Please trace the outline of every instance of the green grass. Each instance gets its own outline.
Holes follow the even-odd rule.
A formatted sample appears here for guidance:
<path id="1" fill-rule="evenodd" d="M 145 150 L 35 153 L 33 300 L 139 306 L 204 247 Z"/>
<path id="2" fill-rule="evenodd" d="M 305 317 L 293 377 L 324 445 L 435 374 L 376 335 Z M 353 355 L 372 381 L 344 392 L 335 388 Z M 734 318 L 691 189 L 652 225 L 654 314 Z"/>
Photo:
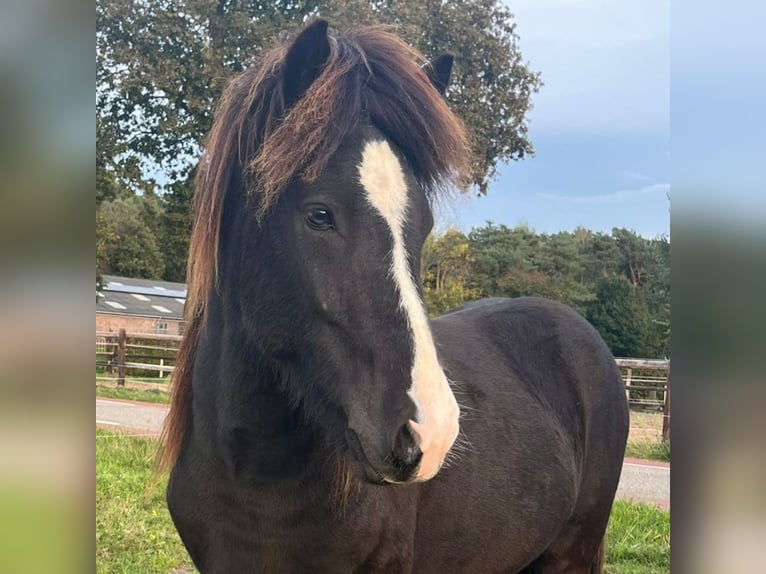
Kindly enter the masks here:
<path id="1" fill-rule="evenodd" d="M 115 573 L 134 574 L 167 573 L 178 567 L 190 567 L 191 563 L 172 523 L 164 501 L 164 493 L 167 482 L 163 479 L 152 489 L 152 465 L 158 442 L 152 439 L 97 430 L 96 444 L 96 571 L 100 574 Z"/>
<path id="2" fill-rule="evenodd" d="M 96 396 L 105 398 L 109 398 L 138 401 L 154 403 L 169 403 L 169 393 L 163 390 L 146 390 L 113 386 L 109 386 L 101 384 L 96 384 Z"/>
<path id="3" fill-rule="evenodd" d="M 670 514 L 653 505 L 645 504 L 636 504 L 623 501 L 615 501 L 607 533 L 607 549 L 606 572 L 610 574 L 660 574 L 670 572 Z"/>
<path id="4" fill-rule="evenodd" d="M 670 462 L 670 442 L 655 441 L 649 440 L 634 440 L 628 442 L 626 450 L 625 456 L 635 458 Z"/>
<path id="5" fill-rule="evenodd" d="M 191 568 L 191 563 L 173 526 L 164 501 L 165 479 L 161 480 L 155 488 L 150 488 L 152 477 L 152 463 L 157 444 L 154 439 L 97 430 L 96 460 L 96 573 L 146 574 L 167 573 Z M 670 520 L 669 513 L 654 506 L 616 501 L 607 533 L 607 549 L 606 570 L 607 574 L 657 574 L 669 572 L 669 530 Z"/>

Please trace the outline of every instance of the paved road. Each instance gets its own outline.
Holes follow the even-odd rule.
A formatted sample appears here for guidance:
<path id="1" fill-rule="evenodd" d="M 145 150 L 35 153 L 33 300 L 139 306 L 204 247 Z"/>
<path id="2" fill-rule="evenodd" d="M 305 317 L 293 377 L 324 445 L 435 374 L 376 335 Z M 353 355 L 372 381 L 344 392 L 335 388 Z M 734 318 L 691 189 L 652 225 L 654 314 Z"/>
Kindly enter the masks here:
<path id="1" fill-rule="evenodd" d="M 160 433 L 167 410 L 167 405 L 155 405 L 151 404 L 96 398 L 96 424 L 103 428 L 117 427 L 137 433 L 155 435 Z"/>
<path id="2" fill-rule="evenodd" d="M 617 494 L 618 498 L 629 500 L 656 503 L 665 508 L 669 508 L 670 494 L 670 467 L 660 463 L 626 460 L 624 464 Z M 159 434 L 168 406 L 96 398 L 96 424 L 103 428 L 112 428 L 155 436 Z"/>
<path id="3" fill-rule="evenodd" d="M 617 493 L 617 498 L 639 502 L 648 502 L 655 503 L 666 509 L 670 509 L 670 466 L 652 461 L 645 461 L 625 460 Z"/>

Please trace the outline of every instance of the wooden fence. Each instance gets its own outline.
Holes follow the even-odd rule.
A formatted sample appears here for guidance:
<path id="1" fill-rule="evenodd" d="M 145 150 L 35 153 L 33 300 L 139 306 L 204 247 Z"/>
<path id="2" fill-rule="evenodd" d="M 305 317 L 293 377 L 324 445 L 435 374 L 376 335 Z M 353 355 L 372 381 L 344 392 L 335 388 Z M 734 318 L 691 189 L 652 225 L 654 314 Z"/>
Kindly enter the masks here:
<path id="1" fill-rule="evenodd" d="M 126 380 L 141 385 L 157 386 L 153 383 L 166 383 L 174 368 L 181 336 L 150 334 L 129 334 L 123 329 L 116 333 L 96 333 L 96 356 L 97 380 L 115 381 L 117 386 L 125 386 Z M 668 440 L 670 431 L 670 360 L 615 358 L 622 374 L 627 399 L 632 410 L 662 413 L 662 440 Z"/>
<path id="2" fill-rule="evenodd" d="M 97 380 L 112 381 L 118 386 L 125 386 L 126 380 L 132 383 L 146 384 L 151 383 L 167 383 L 168 377 L 174 369 L 180 343 L 182 336 L 172 335 L 127 333 L 123 328 L 116 332 L 96 332 L 96 360 Z"/>
<path id="3" fill-rule="evenodd" d="M 662 439 L 668 441 L 670 434 L 670 360 L 615 358 L 616 362 L 622 374 L 626 395 L 631 409 L 641 411 L 658 412 L 662 413 Z"/>

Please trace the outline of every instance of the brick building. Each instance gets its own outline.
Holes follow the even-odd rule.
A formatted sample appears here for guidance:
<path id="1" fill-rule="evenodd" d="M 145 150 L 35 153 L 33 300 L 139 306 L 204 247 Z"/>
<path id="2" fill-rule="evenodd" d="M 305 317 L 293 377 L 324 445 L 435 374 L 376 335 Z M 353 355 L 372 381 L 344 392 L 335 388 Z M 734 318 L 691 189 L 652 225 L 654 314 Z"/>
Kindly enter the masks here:
<path id="1" fill-rule="evenodd" d="M 103 291 L 97 294 L 96 317 L 96 333 L 116 332 L 123 328 L 129 333 L 162 334 L 178 335 L 183 333 L 183 311 L 186 295 L 186 285 L 182 283 L 129 278 L 105 275 Z"/>

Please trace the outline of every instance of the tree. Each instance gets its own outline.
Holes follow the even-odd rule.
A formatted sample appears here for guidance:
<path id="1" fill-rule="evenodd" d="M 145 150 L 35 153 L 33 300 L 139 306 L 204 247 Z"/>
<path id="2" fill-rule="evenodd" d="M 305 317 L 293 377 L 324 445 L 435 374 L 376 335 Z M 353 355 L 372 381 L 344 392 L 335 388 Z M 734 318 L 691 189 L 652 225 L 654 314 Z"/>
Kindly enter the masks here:
<path id="1" fill-rule="evenodd" d="M 490 222 L 487 226 L 473 229 L 468 235 L 476 263 L 472 277 L 473 285 L 480 291 L 483 296 L 506 294 L 507 287 L 502 284 L 511 272 L 520 272 L 534 269 L 534 255 L 539 245 L 539 237 L 531 230 L 523 226 L 509 229 L 506 225 L 495 226 Z"/>
<path id="2" fill-rule="evenodd" d="M 470 275 L 473 264 L 468 238 L 459 231 L 450 228 L 443 234 L 432 234 L 426 241 L 421 258 L 421 275 L 423 286 L 425 303 L 431 314 L 438 315 L 460 306 L 466 302 L 479 298 L 479 291 L 469 287 Z"/>
<path id="3" fill-rule="evenodd" d="M 123 164 L 141 172 L 131 174 L 134 185 L 142 186 L 153 168 L 160 168 L 170 183 L 187 179 L 211 124 L 213 106 L 229 77 L 243 69 L 277 38 L 295 30 L 313 13 L 328 18 L 336 29 L 364 23 L 395 23 L 403 37 L 430 57 L 447 50 L 456 54 L 456 66 L 448 98 L 471 131 L 476 159 L 471 176 L 480 193 L 485 193 L 499 161 L 523 158 L 534 150 L 527 136 L 526 114 L 531 106 L 531 97 L 541 86 L 539 74 L 531 71 L 523 61 L 511 12 L 498 0 L 399 2 L 388 0 L 282 1 L 276 2 L 212 0 L 159 0 L 155 2 L 124 2 L 120 0 L 98 0 L 97 7 L 97 114 L 109 127 L 124 154 Z"/>
<path id="4" fill-rule="evenodd" d="M 647 283 L 645 289 L 649 311 L 651 316 L 652 346 L 654 353 L 658 355 L 668 355 L 670 342 L 670 243 L 667 237 L 659 237 L 651 241 L 650 246 L 652 256 L 647 273 Z"/>
<path id="5" fill-rule="evenodd" d="M 612 236 L 600 232 L 591 234 L 584 242 L 580 250 L 582 261 L 583 283 L 593 285 L 618 271 L 621 264 L 621 255 Z M 579 237 L 583 239 L 582 232 Z"/>
<path id="6" fill-rule="evenodd" d="M 97 241 L 97 273 L 112 274 L 151 279 L 161 279 L 164 268 L 162 257 L 151 228 L 141 216 L 149 211 L 142 206 L 140 196 L 133 198 L 102 202 L 97 211 L 96 237 Z"/>
<path id="7" fill-rule="evenodd" d="M 133 195 L 132 191 L 126 188 L 120 178 L 120 170 L 118 164 L 118 159 L 122 153 L 122 146 L 117 142 L 116 135 L 110 125 L 97 115 L 96 120 L 96 207 L 104 201 L 109 201 L 120 197 L 124 198 Z"/>
<path id="8" fill-rule="evenodd" d="M 588 305 L 586 317 L 602 336 L 614 355 L 622 357 L 645 357 L 650 355 L 647 345 L 649 327 L 647 313 L 637 292 L 626 278 L 619 276 L 602 279 L 598 284 L 596 289 L 595 300 Z"/>
<path id="9" fill-rule="evenodd" d="M 192 172 L 186 181 L 180 181 L 172 184 L 170 190 L 163 197 L 164 208 L 161 216 L 158 234 L 164 260 L 164 280 L 182 282 L 186 280 L 186 270 L 189 240 L 192 222 L 191 210 L 193 191 L 194 172 Z"/>
<path id="10" fill-rule="evenodd" d="M 474 229 L 467 235 L 453 230 L 441 235 L 437 234 L 427 241 L 422 258 L 424 296 L 432 312 L 441 313 L 476 298 L 494 296 L 518 297 L 537 296 L 557 300 L 574 308 L 587 317 L 601 333 L 614 353 L 625 356 L 660 357 L 667 354 L 670 324 L 670 244 L 664 236 L 650 241 L 629 231 L 615 229 L 612 236 L 579 228 L 570 233 L 539 234 L 525 226 L 511 227 L 490 224 Z"/>
<path id="11" fill-rule="evenodd" d="M 635 287 L 642 286 L 649 268 L 653 259 L 653 255 L 650 243 L 632 231 L 620 228 L 614 228 L 612 234 L 616 245 L 622 257 L 623 272 L 632 285 Z"/>

